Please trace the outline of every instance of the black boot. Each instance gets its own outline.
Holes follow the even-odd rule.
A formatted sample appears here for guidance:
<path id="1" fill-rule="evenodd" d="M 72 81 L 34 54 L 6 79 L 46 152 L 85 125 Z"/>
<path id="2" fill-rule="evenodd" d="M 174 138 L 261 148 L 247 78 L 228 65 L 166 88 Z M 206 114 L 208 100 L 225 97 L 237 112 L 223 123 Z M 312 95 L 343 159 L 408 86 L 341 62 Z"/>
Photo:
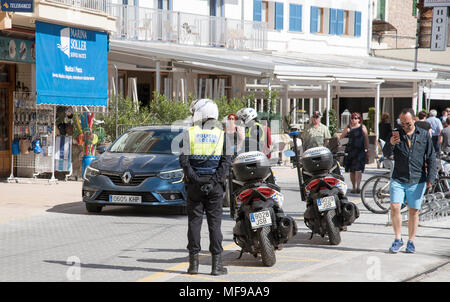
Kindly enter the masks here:
<path id="1" fill-rule="evenodd" d="M 211 275 L 217 276 L 219 275 L 223 275 L 227 274 L 227 269 L 223 266 L 222 261 L 221 254 L 216 254 L 218 255 L 212 255 L 212 268 Z"/>
<path id="2" fill-rule="evenodd" d="M 187 271 L 188 274 L 197 274 L 198 272 L 199 262 L 199 258 L 198 253 L 194 254 L 195 253 L 190 253 L 189 256 L 189 267 Z"/>

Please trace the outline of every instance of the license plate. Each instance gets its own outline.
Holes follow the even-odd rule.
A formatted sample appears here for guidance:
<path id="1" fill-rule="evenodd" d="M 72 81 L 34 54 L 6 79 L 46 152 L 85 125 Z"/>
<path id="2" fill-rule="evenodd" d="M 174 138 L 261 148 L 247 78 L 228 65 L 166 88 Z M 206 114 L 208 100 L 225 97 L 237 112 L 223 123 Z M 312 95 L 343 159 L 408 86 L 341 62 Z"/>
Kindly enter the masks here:
<path id="1" fill-rule="evenodd" d="M 317 199 L 317 203 L 319 211 L 321 212 L 332 209 L 335 209 L 336 207 L 335 197 L 333 196 L 328 196 L 326 197 L 325 197 Z"/>
<path id="2" fill-rule="evenodd" d="M 138 196 L 122 195 L 109 195 L 109 200 L 111 203 L 115 203 L 134 204 L 140 204 L 142 201 L 142 196 Z"/>
<path id="3" fill-rule="evenodd" d="M 263 211 L 251 213 L 249 214 L 251 223 L 252 229 L 255 229 L 270 225 L 272 224 L 270 212 L 267 210 L 265 210 Z"/>

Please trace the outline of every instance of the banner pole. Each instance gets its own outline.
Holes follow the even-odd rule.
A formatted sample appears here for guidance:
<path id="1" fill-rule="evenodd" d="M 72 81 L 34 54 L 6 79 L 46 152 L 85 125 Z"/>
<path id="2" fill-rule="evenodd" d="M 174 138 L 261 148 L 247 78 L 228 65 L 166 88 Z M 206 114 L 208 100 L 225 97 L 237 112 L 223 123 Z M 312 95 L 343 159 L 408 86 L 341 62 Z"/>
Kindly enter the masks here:
<path id="1" fill-rule="evenodd" d="M 56 178 L 55 177 L 55 153 L 56 135 L 56 105 L 54 105 L 53 108 L 53 138 L 52 145 L 53 143 L 52 149 L 53 147 L 52 156 L 52 175 L 50 181 L 49 179 L 49 183 L 56 182 L 57 182 Z"/>

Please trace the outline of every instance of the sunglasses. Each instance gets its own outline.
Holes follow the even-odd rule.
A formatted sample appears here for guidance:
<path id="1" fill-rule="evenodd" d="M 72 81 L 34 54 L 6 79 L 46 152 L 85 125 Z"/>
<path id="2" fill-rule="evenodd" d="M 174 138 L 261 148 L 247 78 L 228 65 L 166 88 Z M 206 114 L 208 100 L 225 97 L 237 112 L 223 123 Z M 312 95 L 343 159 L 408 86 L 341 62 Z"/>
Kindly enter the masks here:
<path id="1" fill-rule="evenodd" d="M 409 127 L 413 124 L 411 123 L 403 123 L 402 121 L 401 125 L 405 127 Z"/>
<path id="2" fill-rule="evenodd" d="M 350 119 L 355 120 L 359 120 L 361 118 L 357 117 L 353 117 Z"/>

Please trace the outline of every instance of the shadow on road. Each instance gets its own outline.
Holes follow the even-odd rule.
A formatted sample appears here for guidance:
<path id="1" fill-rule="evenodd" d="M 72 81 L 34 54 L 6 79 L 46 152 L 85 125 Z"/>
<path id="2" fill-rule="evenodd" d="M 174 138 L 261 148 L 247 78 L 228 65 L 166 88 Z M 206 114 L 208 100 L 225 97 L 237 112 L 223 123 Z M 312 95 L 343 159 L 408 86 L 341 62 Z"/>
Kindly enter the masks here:
<path id="1" fill-rule="evenodd" d="M 65 203 L 53 206 L 53 207 L 47 210 L 47 212 L 67 214 L 81 215 L 96 216 L 115 216 L 122 217 L 126 216 L 135 217 L 143 217 L 162 216 L 171 218 L 175 218 L 186 217 L 186 215 L 180 214 L 180 208 L 173 206 L 110 206 L 104 207 L 100 213 L 91 213 L 87 212 L 84 202 L 74 202 L 70 203 Z"/>
<path id="2" fill-rule="evenodd" d="M 126 266 L 112 265 L 104 264 L 84 263 L 80 263 L 80 268 L 93 269 L 105 269 L 110 270 L 133 271 L 140 271 L 157 273 L 164 272 L 170 273 L 185 274 L 185 271 L 171 270 L 160 269 L 135 266 Z M 68 267 L 72 267 L 74 263 L 64 261 L 52 260 L 43 260 L 47 263 L 63 265 Z M 186 261 L 181 262 L 186 262 L 187 257 L 183 259 Z"/>

